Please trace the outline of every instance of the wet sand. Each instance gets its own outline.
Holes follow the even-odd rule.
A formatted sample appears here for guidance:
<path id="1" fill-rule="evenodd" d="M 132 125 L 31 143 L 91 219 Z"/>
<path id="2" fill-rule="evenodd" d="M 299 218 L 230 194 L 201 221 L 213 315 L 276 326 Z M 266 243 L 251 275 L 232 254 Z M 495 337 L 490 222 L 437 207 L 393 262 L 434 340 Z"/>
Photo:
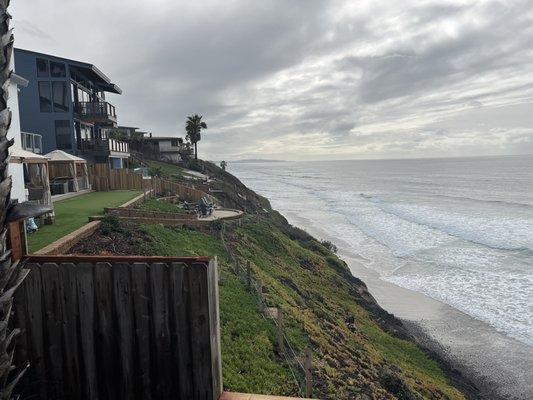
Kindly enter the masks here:
<path id="1" fill-rule="evenodd" d="M 317 238 L 331 240 L 339 249 L 339 256 L 348 263 L 352 274 L 365 282 L 370 292 L 382 307 L 404 321 L 413 336 L 425 347 L 437 354 L 478 388 L 483 398 L 490 399 L 522 400 L 533 399 L 533 347 L 528 346 L 497 331 L 489 325 L 443 303 L 420 293 L 405 289 L 380 279 L 377 272 L 365 267 L 360 257 L 349 250 L 349 246 L 341 240 L 327 235 L 321 228 L 312 225 L 309 221 L 292 214 L 285 215 L 291 223 L 304 229 Z"/>

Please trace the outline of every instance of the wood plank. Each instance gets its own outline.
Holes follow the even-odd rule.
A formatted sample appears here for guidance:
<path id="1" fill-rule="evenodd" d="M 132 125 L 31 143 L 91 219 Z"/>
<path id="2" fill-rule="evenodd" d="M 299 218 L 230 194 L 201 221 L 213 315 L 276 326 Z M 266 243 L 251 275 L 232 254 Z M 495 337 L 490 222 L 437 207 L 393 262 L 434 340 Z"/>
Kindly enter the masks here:
<path id="1" fill-rule="evenodd" d="M 171 368 L 176 371 L 176 375 L 178 379 L 179 385 L 177 393 L 178 398 L 188 399 L 193 397 L 192 392 L 192 362 L 190 346 L 189 317 L 188 318 L 190 304 L 189 299 L 188 286 L 188 266 L 184 263 L 172 263 L 169 270 L 170 274 L 170 319 L 171 335 L 173 339 L 172 356 L 173 363 Z"/>
<path id="2" fill-rule="evenodd" d="M 175 382 L 170 371 L 170 360 L 172 355 L 170 339 L 169 320 L 168 265 L 163 263 L 155 263 L 150 266 L 150 273 L 152 304 L 152 316 L 154 348 L 152 353 L 155 367 L 154 372 L 158 378 L 155 382 L 154 397 L 166 399 L 170 396 L 172 387 Z"/>
<path id="3" fill-rule="evenodd" d="M 78 304 L 81 352 L 82 364 L 84 368 L 81 378 L 81 382 L 83 398 L 88 399 L 98 399 L 98 391 L 96 365 L 94 344 L 94 294 L 93 265 L 89 263 L 80 263 L 75 267 L 76 275 Z"/>
<path id="4" fill-rule="evenodd" d="M 120 378 L 117 383 L 119 395 L 119 398 L 126 399 L 134 399 L 134 386 L 133 373 L 134 369 L 133 362 L 133 347 L 134 333 L 131 286 L 130 271 L 130 265 L 127 263 L 114 263 L 113 268 L 114 299 L 115 303 L 116 316 L 118 327 L 118 333 L 117 337 L 120 357 Z"/>
<path id="5" fill-rule="evenodd" d="M 210 348 L 211 370 L 213 382 L 213 392 L 216 399 L 222 394 L 222 365 L 221 354 L 220 331 L 219 304 L 218 270 L 218 263 L 216 258 L 208 263 L 207 275 L 207 285 L 209 322 L 210 334 Z"/>
<path id="6" fill-rule="evenodd" d="M 28 340 L 29 346 L 28 353 L 30 361 L 29 379 L 32 388 L 29 390 L 33 393 L 39 393 L 42 399 L 46 399 L 46 369 L 44 353 L 43 321 L 42 298 L 42 286 L 40 268 L 39 264 L 29 263 L 27 266 L 30 272 L 26 278 L 24 284 L 26 292 L 27 304 Z"/>
<path id="7" fill-rule="evenodd" d="M 207 294 L 207 265 L 203 263 L 195 263 L 189 269 L 190 329 L 191 343 L 193 386 L 193 397 L 201 399 L 216 400 L 213 391 L 213 384 L 210 367 L 211 366 L 210 351 L 210 339 L 208 305 Z"/>
<path id="8" fill-rule="evenodd" d="M 13 317 L 14 325 L 20 329 L 18 340 L 19 345 L 15 347 L 15 365 L 25 365 L 29 362 L 28 353 L 28 341 L 27 332 L 28 328 L 27 313 L 27 303 L 26 290 L 23 282 L 15 292 L 14 295 L 14 312 Z"/>
<path id="9" fill-rule="evenodd" d="M 112 268 L 110 263 L 96 263 L 94 267 L 94 286 L 96 313 L 95 335 L 96 345 L 96 360 L 99 366 L 97 373 L 99 384 L 99 392 L 100 398 L 105 399 L 117 398 L 118 395 L 116 382 L 119 376 L 118 373 L 119 369 L 117 348 L 118 344 L 115 339 L 116 335 L 113 294 L 113 283 Z"/>
<path id="10" fill-rule="evenodd" d="M 136 360 L 137 367 L 135 372 L 136 388 L 136 398 L 139 400 L 151 400 L 151 365 L 150 344 L 151 330 L 150 307 L 150 282 L 148 278 L 148 263 L 133 263 L 131 270 L 132 289 L 136 345 Z"/>
<path id="11" fill-rule="evenodd" d="M 47 340 L 44 350 L 45 354 L 48 376 L 48 382 L 47 386 L 49 398 L 63 398 L 63 376 L 62 353 L 62 331 L 63 315 L 61 303 L 59 267 L 54 263 L 46 263 L 41 266 L 41 278 L 43 294 L 43 321 L 44 335 Z"/>
<path id="12" fill-rule="evenodd" d="M 80 364 L 78 347 L 79 345 L 77 323 L 78 308 L 77 295 L 77 287 L 75 271 L 75 265 L 71 263 L 62 263 L 59 268 L 59 273 L 61 281 L 60 290 L 61 304 L 63 311 L 63 322 L 62 327 L 63 349 L 64 387 L 65 398 L 79 399 L 81 391 Z"/>

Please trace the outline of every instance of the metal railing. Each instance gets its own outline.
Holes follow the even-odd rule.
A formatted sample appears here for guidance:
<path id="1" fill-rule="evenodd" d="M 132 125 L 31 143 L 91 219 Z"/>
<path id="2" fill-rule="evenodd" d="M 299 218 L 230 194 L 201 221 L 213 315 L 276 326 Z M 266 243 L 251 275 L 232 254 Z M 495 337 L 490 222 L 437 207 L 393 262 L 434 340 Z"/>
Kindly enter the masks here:
<path id="1" fill-rule="evenodd" d="M 97 138 L 92 138 L 90 139 L 82 139 L 80 143 L 80 150 L 86 152 L 112 152 L 129 153 L 129 143 L 125 142 L 114 139 L 104 138 L 103 139 Z"/>
<path id="2" fill-rule="evenodd" d="M 116 110 L 114 106 L 107 102 L 103 101 L 97 102 L 79 102 L 75 103 L 75 112 L 81 116 L 92 117 L 106 117 L 111 119 L 116 120 Z"/>
<path id="3" fill-rule="evenodd" d="M 42 135 L 33 133 L 25 132 L 21 132 L 22 148 L 25 150 L 30 151 L 37 154 L 42 154 Z"/>

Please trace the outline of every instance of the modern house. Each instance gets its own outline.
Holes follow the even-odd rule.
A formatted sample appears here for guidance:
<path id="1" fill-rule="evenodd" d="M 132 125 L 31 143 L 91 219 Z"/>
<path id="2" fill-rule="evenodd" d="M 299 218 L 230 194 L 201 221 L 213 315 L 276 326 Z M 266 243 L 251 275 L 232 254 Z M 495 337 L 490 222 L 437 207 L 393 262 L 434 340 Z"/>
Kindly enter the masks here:
<path id="1" fill-rule="evenodd" d="M 114 168 L 121 168 L 125 159 L 129 157 L 128 143 L 109 137 L 109 130 L 117 126 L 117 114 L 114 106 L 106 100 L 106 94 L 121 94 L 122 90 L 95 66 L 91 64 L 21 49 L 14 49 L 16 72 L 30 81 L 28 86 L 19 92 L 19 105 L 21 130 L 28 133 L 24 135 L 29 146 L 41 141 L 40 151 L 44 154 L 57 149 L 81 156 L 93 163 L 107 163 Z M 36 139 L 40 134 L 41 140 Z"/>
<path id="2" fill-rule="evenodd" d="M 155 137 L 150 136 L 144 138 L 145 148 L 147 149 L 148 153 L 151 158 L 163 161 L 177 163 L 182 161 L 182 156 L 186 150 L 186 146 L 182 138 L 174 137 Z"/>

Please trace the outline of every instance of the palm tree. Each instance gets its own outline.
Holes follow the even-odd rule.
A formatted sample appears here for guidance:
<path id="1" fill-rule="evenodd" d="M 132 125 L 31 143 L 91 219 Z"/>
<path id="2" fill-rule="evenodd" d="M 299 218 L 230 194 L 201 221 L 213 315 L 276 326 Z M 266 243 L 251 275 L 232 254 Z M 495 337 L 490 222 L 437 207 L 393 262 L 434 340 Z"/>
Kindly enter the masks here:
<path id="1" fill-rule="evenodd" d="M 198 159 L 197 147 L 197 143 L 201 140 L 201 129 L 207 129 L 207 124 L 201 121 L 203 117 L 196 114 L 187 117 L 186 125 L 187 139 L 194 145 L 195 151 L 195 159 Z"/>
<path id="2" fill-rule="evenodd" d="M 15 340 L 21 331 L 16 328 L 12 329 L 9 321 L 11 314 L 14 293 L 27 275 L 29 271 L 24 268 L 24 263 L 11 261 L 11 251 L 7 247 L 6 239 L 9 223 L 49 213 L 54 210 L 50 206 L 34 205 L 27 202 L 14 204 L 11 200 L 11 193 L 12 181 L 8 171 L 9 148 L 13 145 L 13 140 L 8 139 L 7 136 L 11 121 L 11 115 L 7 102 L 9 95 L 9 89 L 11 72 L 11 58 L 13 54 L 14 37 L 9 27 L 10 17 L 7 9 L 11 0 L 0 0 L 0 139 L 0 400 L 8 400 L 12 398 L 13 389 L 24 373 L 26 368 L 22 368 L 16 373 L 12 372 L 18 368 L 13 364 L 14 346 Z"/>
<path id="3" fill-rule="evenodd" d="M 13 144 L 13 140 L 8 140 L 7 135 L 11 120 L 11 114 L 8 108 L 7 103 L 11 71 L 10 64 L 13 51 L 14 38 L 9 27 L 10 17 L 8 12 L 9 0 L 0 0 L 0 39 L 1 43 L 0 62 L 0 366 L 0 399 L 9 400 L 15 385 L 22 375 L 24 370 L 13 377 L 12 372 L 16 367 L 12 364 L 14 348 L 14 339 L 18 334 L 20 330 L 8 328 L 8 322 L 10 317 L 14 293 L 29 271 L 23 269 L 21 263 L 11 262 L 11 252 L 7 248 L 6 242 L 7 226 L 13 214 L 13 209 L 10 196 L 12 182 L 8 172 L 8 165 L 9 147 Z"/>

